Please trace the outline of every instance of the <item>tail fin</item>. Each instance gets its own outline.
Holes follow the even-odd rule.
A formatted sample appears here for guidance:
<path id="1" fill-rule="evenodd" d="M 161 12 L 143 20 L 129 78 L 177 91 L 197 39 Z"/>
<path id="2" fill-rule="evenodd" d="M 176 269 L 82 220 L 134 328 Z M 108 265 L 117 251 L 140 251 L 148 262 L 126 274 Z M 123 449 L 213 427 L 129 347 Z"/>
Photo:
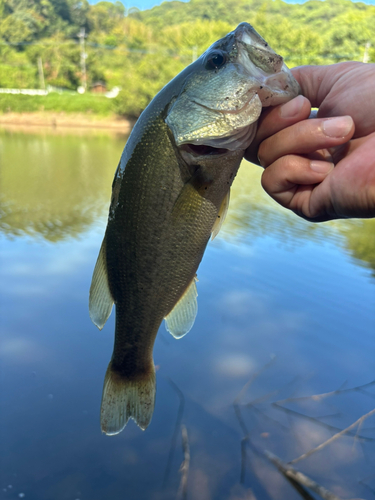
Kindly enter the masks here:
<path id="1" fill-rule="evenodd" d="M 156 380 L 155 371 L 153 363 L 150 372 L 142 377 L 130 380 L 112 369 L 112 363 L 110 362 L 105 376 L 101 407 L 101 428 L 104 433 L 108 435 L 114 435 L 120 433 L 124 428 L 131 417 L 141 429 L 145 430 L 148 426 L 151 420 L 153 414 L 156 390 Z"/>

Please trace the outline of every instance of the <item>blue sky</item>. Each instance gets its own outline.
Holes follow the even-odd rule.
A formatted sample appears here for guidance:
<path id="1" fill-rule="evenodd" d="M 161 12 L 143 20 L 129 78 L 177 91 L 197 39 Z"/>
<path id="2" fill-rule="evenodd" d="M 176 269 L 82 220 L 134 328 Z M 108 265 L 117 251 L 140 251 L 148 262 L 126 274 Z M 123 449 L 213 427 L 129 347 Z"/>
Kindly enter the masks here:
<path id="1" fill-rule="evenodd" d="M 127 8 L 132 7 L 137 7 L 142 10 L 150 9 L 151 8 L 162 3 L 163 0 L 128 0 L 126 1 L 122 1 L 122 2 Z M 284 0 L 288 3 L 304 3 L 303 1 L 297 0 Z M 375 4 L 375 0 L 365 0 L 363 3 L 374 5 Z M 95 0 L 89 0 L 89 3 L 93 4 L 98 2 Z"/>

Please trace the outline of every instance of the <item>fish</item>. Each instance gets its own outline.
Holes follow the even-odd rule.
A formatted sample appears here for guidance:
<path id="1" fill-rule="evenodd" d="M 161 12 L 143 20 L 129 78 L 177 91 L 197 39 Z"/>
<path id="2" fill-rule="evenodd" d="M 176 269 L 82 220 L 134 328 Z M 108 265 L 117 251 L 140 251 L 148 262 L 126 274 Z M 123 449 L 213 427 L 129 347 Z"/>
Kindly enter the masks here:
<path id="1" fill-rule="evenodd" d="M 161 323 L 165 320 L 167 330 L 178 340 L 193 327 L 197 312 L 196 273 L 209 240 L 218 234 L 228 209 L 230 188 L 245 152 L 255 135 L 259 116 L 263 107 L 284 103 L 300 93 L 300 88 L 284 61 L 248 23 L 240 23 L 237 28 L 209 47 L 203 54 L 168 83 L 152 100 L 139 117 L 127 141 L 114 177 L 107 227 L 93 274 L 89 300 L 90 317 L 97 328 L 102 329 L 115 304 L 116 313 L 114 349 L 105 376 L 101 406 L 101 430 L 108 435 L 119 434 L 131 418 L 144 431 L 149 425 L 154 411 L 156 387 L 153 347 Z"/>

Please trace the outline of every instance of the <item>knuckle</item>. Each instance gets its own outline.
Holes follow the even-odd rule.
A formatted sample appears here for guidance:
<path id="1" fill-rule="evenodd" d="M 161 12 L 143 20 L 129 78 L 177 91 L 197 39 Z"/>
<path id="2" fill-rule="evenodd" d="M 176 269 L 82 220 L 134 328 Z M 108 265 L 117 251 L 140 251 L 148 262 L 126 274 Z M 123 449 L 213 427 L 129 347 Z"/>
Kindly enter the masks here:
<path id="1" fill-rule="evenodd" d="M 285 176 L 289 173 L 288 172 L 292 171 L 296 168 L 298 161 L 297 162 L 298 157 L 294 155 L 290 154 L 282 156 L 276 160 L 273 164 L 279 173 L 280 176 Z"/>

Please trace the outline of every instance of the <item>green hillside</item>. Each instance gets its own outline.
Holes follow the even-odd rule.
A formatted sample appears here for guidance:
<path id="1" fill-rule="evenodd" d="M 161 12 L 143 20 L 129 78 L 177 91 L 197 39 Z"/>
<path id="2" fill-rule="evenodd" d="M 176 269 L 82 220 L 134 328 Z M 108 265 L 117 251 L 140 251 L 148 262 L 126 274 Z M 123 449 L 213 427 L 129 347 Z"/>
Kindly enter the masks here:
<path id="1" fill-rule="evenodd" d="M 346 0 L 309 1 L 303 4 L 287 4 L 279 0 L 192 0 L 186 3 L 175 1 L 165 3 L 148 11 L 128 10 L 120 3 L 100 2 L 92 6 L 85 0 L 0 0 L 0 87 L 17 88 L 41 88 L 43 84 L 73 90 L 85 83 L 83 71 L 85 66 L 87 89 L 100 80 L 110 89 L 116 85 L 124 89 L 109 107 L 119 114 L 137 116 L 158 90 L 213 42 L 224 35 L 242 21 L 249 21 L 279 54 L 283 55 L 289 66 L 305 64 L 328 64 L 345 60 L 363 60 L 366 51 L 368 61 L 375 61 L 375 7 Z M 7 100 L 7 108 L 2 107 L 0 98 L 0 109 L 12 110 L 11 98 Z"/>

